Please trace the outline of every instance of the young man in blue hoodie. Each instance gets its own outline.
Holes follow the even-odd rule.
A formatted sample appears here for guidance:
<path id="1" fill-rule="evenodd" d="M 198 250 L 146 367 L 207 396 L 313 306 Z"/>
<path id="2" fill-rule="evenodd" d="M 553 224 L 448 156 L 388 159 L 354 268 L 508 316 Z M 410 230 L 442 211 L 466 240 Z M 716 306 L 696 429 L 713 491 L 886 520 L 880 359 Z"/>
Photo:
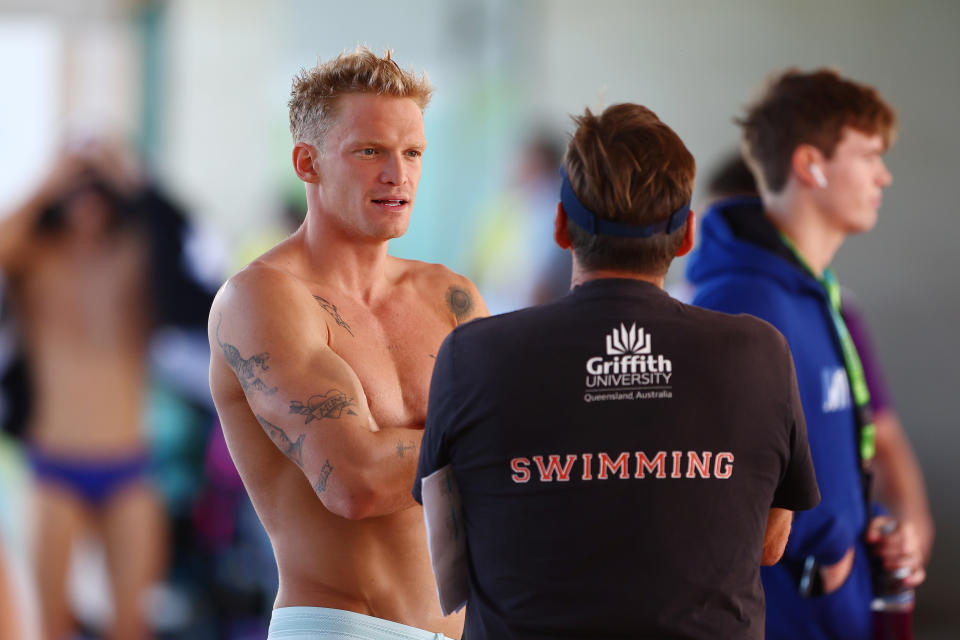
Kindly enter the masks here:
<path id="1" fill-rule="evenodd" d="M 888 460 L 890 455 L 874 456 L 887 441 L 878 437 L 869 410 L 869 397 L 860 361 L 841 314 L 839 287 L 829 263 L 847 235 L 869 231 L 875 224 L 883 190 L 893 180 L 882 159 L 895 134 L 895 114 L 874 89 L 850 81 L 827 69 L 805 74 L 793 69 L 774 79 L 742 119 L 744 153 L 759 182 L 761 198 L 738 197 L 717 203 L 704 219 L 701 247 L 688 266 L 688 277 L 698 290 L 693 304 L 733 313 L 749 313 L 773 323 L 786 337 L 793 353 L 813 458 L 823 500 L 817 508 L 796 515 L 792 534 L 782 562 L 761 572 L 767 599 L 767 638 L 871 638 L 872 572 L 896 572 L 902 588 L 917 586 L 925 578 L 921 539 L 913 522 L 874 515 L 869 502 L 869 481 L 874 460 Z"/>

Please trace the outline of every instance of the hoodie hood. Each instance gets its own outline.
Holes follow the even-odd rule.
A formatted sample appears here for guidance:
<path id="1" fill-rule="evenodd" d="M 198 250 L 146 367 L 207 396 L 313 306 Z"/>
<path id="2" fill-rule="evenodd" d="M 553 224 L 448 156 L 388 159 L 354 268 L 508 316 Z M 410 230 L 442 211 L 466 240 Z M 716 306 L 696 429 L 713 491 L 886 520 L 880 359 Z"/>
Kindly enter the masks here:
<path id="1" fill-rule="evenodd" d="M 700 243 L 687 262 L 686 277 L 697 289 L 733 275 L 746 275 L 774 280 L 789 291 L 814 293 L 822 298 L 824 290 L 817 280 L 808 273 L 782 241 L 777 230 L 765 215 L 760 198 L 739 196 L 715 202 L 707 211 L 702 221 Z"/>

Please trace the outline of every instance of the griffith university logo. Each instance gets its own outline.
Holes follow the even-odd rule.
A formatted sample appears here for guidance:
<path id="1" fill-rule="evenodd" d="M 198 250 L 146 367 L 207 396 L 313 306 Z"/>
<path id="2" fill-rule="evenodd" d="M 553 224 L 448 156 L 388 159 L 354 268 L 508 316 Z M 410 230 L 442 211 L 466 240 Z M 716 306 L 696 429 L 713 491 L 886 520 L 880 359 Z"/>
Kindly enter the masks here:
<path id="1" fill-rule="evenodd" d="M 652 337 L 650 333 L 632 323 L 629 329 L 622 323 L 605 336 L 606 355 L 592 357 L 587 360 L 584 401 L 589 402 L 612 400 L 634 400 L 672 397 L 671 379 L 672 375 L 672 362 L 661 354 L 654 355 L 652 347 Z"/>
<path id="2" fill-rule="evenodd" d="M 612 332 L 606 336 L 606 343 L 607 355 L 636 354 L 651 354 L 651 342 L 650 335 L 645 334 L 643 327 L 638 330 L 634 322 L 628 331 L 622 322 L 619 329 L 614 328 Z"/>

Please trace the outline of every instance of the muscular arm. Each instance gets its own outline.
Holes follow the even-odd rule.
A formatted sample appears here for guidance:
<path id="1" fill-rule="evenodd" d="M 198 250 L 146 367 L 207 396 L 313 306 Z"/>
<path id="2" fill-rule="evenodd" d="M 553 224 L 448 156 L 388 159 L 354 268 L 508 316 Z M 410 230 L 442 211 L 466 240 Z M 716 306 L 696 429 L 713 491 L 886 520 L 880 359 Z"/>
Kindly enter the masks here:
<path id="1" fill-rule="evenodd" d="M 328 347 L 328 329 L 311 293 L 290 276 L 269 267 L 254 266 L 233 277 L 218 294 L 211 311 L 209 333 L 212 350 L 211 386 L 218 409 L 224 417 L 223 404 L 229 401 L 223 380 L 240 386 L 249 411 L 263 431 L 287 458 L 299 467 L 326 508 L 340 516 L 353 519 L 383 515 L 415 504 L 407 490 L 414 475 L 422 430 L 392 427 L 380 429 L 373 420 L 361 382 L 348 364 Z M 230 430 L 229 418 L 223 426 Z"/>
<path id="2" fill-rule="evenodd" d="M 770 566 L 776 564 L 782 556 L 786 546 L 791 527 L 793 512 L 787 509 L 773 508 L 769 512 L 763 547 L 761 565 Z"/>

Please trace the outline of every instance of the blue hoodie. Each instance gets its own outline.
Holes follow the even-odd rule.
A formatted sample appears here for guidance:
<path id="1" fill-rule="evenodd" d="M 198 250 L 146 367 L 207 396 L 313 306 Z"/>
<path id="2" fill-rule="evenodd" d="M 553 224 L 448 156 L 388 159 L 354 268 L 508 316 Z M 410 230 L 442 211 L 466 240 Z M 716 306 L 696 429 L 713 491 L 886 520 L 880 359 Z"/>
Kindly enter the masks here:
<path id="1" fill-rule="evenodd" d="M 764 567 L 761 573 L 767 601 L 767 638 L 828 639 L 872 639 L 870 604 L 872 593 L 868 552 L 863 541 L 867 518 L 858 460 L 856 419 L 840 346 L 830 315 L 827 296 L 823 286 L 800 265 L 765 216 L 759 199 L 742 197 L 721 201 L 709 209 L 703 220 L 700 246 L 688 262 L 687 277 L 696 288 L 695 305 L 730 313 L 748 313 L 770 322 L 787 338 L 797 369 L 797 378 L 808 429 L 809 444 L 822 497 L 821 503 L 811 511 L 797 512 L 783 560 L 773 567 Z M 822 565 L 837 563 L 850 547 L 855 547 L 855 563 L 850 576 L 841 588 L 829 595 L 802 598 L 796 585 L 805 559 L 811 556 Z"/>

